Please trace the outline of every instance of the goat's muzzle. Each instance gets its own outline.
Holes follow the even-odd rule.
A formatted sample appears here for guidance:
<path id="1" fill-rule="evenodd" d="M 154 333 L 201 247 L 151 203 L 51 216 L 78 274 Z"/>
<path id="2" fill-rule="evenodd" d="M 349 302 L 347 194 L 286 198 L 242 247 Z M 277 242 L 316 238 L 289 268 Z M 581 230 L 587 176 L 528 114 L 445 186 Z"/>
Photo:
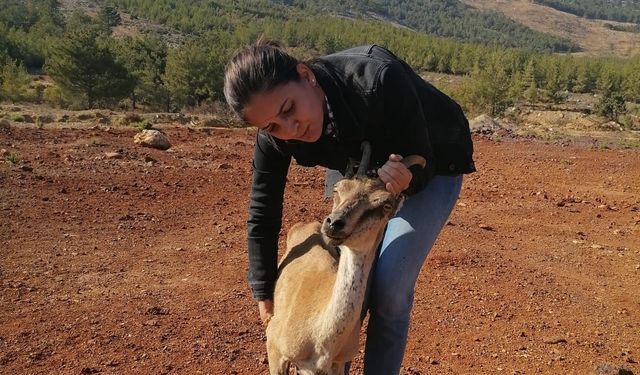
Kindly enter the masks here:
<path id="1" fill-rule="evenodd" d="M 325 219 L 322 226 L 321 231 L 326 242 L 331 245 L 336 246 L 342 243 L 349 235 L 345 231 L 346 222 L 343 216 L 344 215 L 332 213 Z"/>

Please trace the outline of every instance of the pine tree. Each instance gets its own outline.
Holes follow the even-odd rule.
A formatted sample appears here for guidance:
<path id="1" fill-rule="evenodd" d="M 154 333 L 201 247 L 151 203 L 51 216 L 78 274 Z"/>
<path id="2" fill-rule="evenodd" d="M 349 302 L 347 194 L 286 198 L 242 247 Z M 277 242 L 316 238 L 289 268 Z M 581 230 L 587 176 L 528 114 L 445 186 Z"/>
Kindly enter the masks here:
<path id="1" fill-rule="evenodd" d="M 600 70 L 600 74 L 597 79 L 596 84 L 599 91 L 603 93 L 608 92 L 618 92 L 621 90 L 622 82 L 622 78 L 620 74 L 615 67 L 610 65 L 606 65 Z"/>
<path id="2" fill-rule="evenodd" d="M 544 97 L 546 101 L 554 103 L 559 103 L 565 99 L 566 97 L 563 92 L 563 86 L 561 80 L 560 73 L 560 69 L 557 62 L 551 62 L 551 66 L 547 66 L 544 89 Z"/>
<path id="3" fill-rule="evenodd" d="M 208 38 L 204 40 L 194 40 L 186 43 L 179 48 L 169 51 L 164 79 L 168 90 L 176 103 L 180 105 L 200 105 L 204 100 L 221 98 L 224 72 L 224 64 L 227 52 L 219 39 Z"/>
<path id="4" fill-rule="evenodd" d="M 630 101 L 633 101 L 640 104 L 640 57 L 636 57 L 634 61 L 631 62 L 626 72 L 625 77 L 623 84 L 625 97 Z"/>
<path id="5" fill-rule="evenodd" d="M 492 116 L 496 116 L 502 113 L 511 103 L 508 93 L 509 92 L 510 80 L 506 71 L 502 65 L 497 55 L 490 56 L 485 66 L 476 65 L 469 78 L 471 82 L 465 95 L 469 105 L 480 111 L 487 112 Z"/>
<path id="6" fill-rule="evenodd" d="M 602 116 L 612 121 L 618 121 L 618 117 L 626 112 L 626 105 L 624 95 L 620 91 L 612 90 L 606 90 L 602 95 L 595 107 L 597 113 Z"/>
<path id="7" fill-rule="evenodd" d="M 596 79 L 597 75 L 596 72 L 597 68 L 596 66 L 583 59 L 577 64 L 576 71 L 576 76 L 573 91 L 580 93 L 593 92 L 596 86 Z"/>
<path id="8" fill-rule="evenodd" d="M 523 81 L 524 92 L 523 93 L 525 99 L 531 103 L 537 102 L 538 98 L 538 80 L 536 74 L 536 66 L 534 60 L 530 59 L 526 64 L 522 79 Z"/>
<path id="9" fill-rule="evenodd" d="M 112 53 L 101 38 L 100 30 L 85 19 L 79 17 L 69 24 L 64 36 L 54 47 L 47 61 L 46 70 L 62 90 L 70 97 L 79 97 L 85 101 L 90 109 L 98 101 L 111 104 L 127 96 L 133 88 L 134 83 L 124 66 L 116 62 Z"/>
<path id="10" fill-rule="evenodd" d="M 134 87 L 130 96 L 134 110 L 138 101 L 158 107 L 166 104 L 168 92 L 164 84 L 163 76 L 165 71 L 167 56 L 167 45 L 158 37 L 150 36 L 146 36 L 142 39 L 124 38 L 117 45 L 117 60 L 125 66 L 131 76 L 134 83 Z"/>

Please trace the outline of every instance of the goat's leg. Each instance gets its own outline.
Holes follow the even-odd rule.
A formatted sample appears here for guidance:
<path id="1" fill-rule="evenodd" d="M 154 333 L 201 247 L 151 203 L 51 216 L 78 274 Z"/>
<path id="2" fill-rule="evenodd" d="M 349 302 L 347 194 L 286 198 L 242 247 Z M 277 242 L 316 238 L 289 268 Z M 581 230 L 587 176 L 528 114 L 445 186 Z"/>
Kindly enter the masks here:
<path id="1" fill-rule="evenodd" d="M 288 362 L 282 355 L 275 345 L 268 340 L 267 341 L 267 350 L 269 366 L 269 370 L 271 375 L 288 375 Z"/>

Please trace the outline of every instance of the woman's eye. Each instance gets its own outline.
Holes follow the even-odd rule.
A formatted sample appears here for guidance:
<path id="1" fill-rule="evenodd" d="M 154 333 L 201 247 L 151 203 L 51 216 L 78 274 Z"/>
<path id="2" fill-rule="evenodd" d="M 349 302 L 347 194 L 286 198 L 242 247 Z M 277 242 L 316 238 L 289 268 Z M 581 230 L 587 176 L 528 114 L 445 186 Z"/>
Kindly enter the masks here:
<path id="1" fill-rule="evenodd" d="M 282 112 L 285 114 L 289 114 L 293 112 L 295 106 L 293 102 L 288 106 L 289 107 Z"/>

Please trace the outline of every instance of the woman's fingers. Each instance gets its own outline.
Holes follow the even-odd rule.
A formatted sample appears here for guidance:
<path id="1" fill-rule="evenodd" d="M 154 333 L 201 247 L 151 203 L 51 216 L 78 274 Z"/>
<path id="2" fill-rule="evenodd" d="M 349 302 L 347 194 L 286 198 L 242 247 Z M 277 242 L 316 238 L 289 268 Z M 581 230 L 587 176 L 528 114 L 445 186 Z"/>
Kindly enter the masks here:
<path id="1" fill-rule="evenodd" d="M 398 194 L 405 190 L 409 185 L 412 176 L 410 172 L 400 161 L 402 157 L 398 155 L 392 154 L 389 159 L 378 171 L 378 175 L 385 184 L 387 190 L 394 194 Z"/>
<path id="2" fill-rule="evenodd" d="M 258 301 L 258 305 L 259 309 L 260 317 L 263 323 L 263 324 L 267 325 L 273 315 L 273 301 L 271 300 L 261 300 L 263 301 Z"/>

